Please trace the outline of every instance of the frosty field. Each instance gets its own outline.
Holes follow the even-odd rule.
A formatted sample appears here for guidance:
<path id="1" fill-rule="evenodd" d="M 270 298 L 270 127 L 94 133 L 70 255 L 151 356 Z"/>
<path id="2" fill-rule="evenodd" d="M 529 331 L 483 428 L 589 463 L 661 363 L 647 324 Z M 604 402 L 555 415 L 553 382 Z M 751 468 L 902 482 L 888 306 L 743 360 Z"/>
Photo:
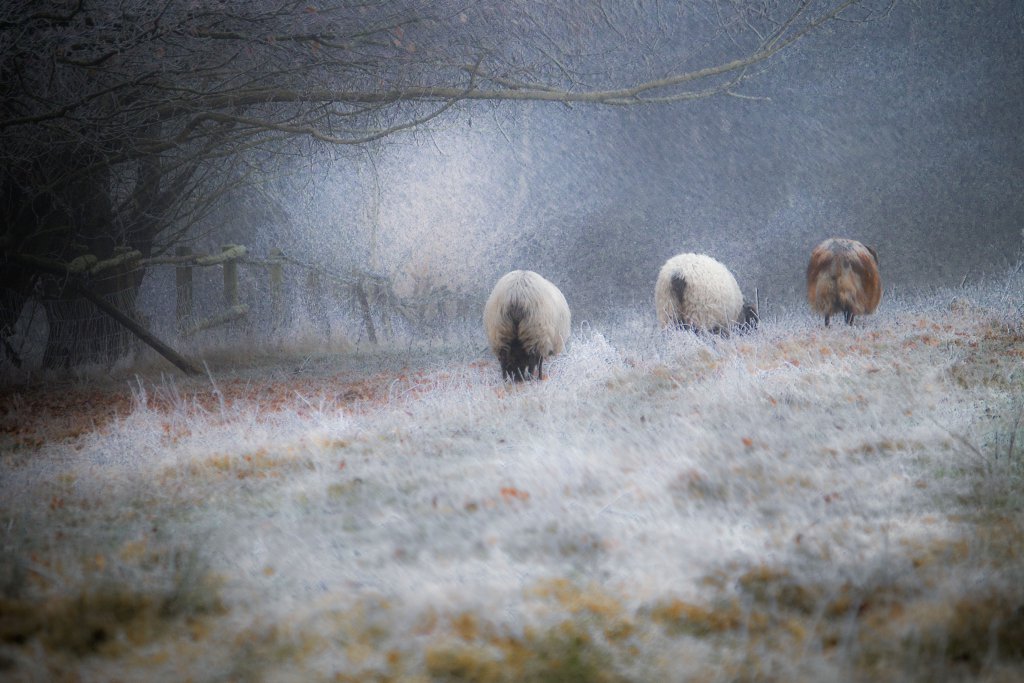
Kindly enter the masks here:
<path id="1" fill-rule="evenodd" d="M 548 364 L 549 380 L 505 386 L 479 332 L 432 348 L 402 346 L 280 357 L 238 370 L 211 364 L 209 377 L 187 380 L 151 373 L 52 386 L 11 388 L 0 394 L 0 671 L 5 680 L 326 681 L 875 681 L 1018 680 L 1024 668 L 1024 341 L 1020 276 L 989 288 L 884 300 L 878 315 L 827 329 L 802 308 L 769 316 L 755 334 L 725 339 L 659 331 L 638 311 L 604 325 L 576 321 L 567 353 Z"/>

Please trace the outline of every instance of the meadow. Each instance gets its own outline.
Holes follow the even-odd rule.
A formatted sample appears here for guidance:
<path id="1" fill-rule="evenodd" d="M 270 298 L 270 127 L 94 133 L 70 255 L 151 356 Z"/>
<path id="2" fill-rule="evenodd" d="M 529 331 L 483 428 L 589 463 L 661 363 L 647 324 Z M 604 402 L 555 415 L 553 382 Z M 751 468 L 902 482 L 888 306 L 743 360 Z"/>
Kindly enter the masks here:
<path id="1" fill-rule="evenodd" d="M 150 369 L 7 387 L 0 394 L 0 674 L 9 681 L 1018 681 L 1024 668 L 1024 282 L 1019 268 L 1007 278 L 961 289 L 886 296 L 877 315 L 826 328 L 802 306 L 767 314 L 756 333 L 725 338 L 658 330 L 649 311 L 624 311 L 604 323 L 577 320 L 566 353 L 546 365 L 548 380 L 505 385 L 475 325 L 442 343 L 362 346 L 343 352 L 283 350 L 209 362 L 206 377 L 186 379 Z"/>

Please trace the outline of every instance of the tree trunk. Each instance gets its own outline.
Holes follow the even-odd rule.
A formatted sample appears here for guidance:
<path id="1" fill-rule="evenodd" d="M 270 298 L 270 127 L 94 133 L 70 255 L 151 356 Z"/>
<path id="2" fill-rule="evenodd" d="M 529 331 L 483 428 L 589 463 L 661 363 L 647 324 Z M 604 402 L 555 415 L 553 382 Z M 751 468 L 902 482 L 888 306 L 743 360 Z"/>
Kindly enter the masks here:
<path id="1" fill-rule="evenodd" d="M 24 302 L 31 296 L 39 296 L 49 324 L 49 333 L 43 353 L 43 368 L 66 368 L 87 362 L 109 363 L 127 354 L 136 344 L 136 340 L 115 322 L 66 289 L 67 276 L 59 271 L 25 264 L 25 258 L 67 264 L 88 253 L 101 260 L 116 256 L 118 248 L 129 247 L 114 212 L 109 170 L 94 170 L 65 185 L 58 184 L 49 190 L 33 194 L 22 189 L 28 187 L 48 187 L 47 178 L 56 175 L 55 160 L 49 157 L 7 171 L 4 176 L 4 189 L 11 192 L 4 199 L 3 214 L 12 228 L 7 242 L 2 245 L 3 274 L 0 283 L 19 306 L 4 307 L 0 327 L 11 329 Z M 89 280 L 89 287 L 100 296 L 132 315 L 141 277 L 125 268 L 104 272 Z M 85 169 L 96 160 L 81 155 L 71 158 L 71 165 Z M 146 230 L 136 228 L 133 232 L 142 237 Z"/>

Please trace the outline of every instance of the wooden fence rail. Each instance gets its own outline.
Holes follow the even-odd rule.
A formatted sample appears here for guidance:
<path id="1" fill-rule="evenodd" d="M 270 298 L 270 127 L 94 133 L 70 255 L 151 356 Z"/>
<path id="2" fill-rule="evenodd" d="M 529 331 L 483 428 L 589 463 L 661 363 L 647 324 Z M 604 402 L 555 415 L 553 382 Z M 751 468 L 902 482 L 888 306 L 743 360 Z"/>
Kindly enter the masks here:
<path id="1" fill-rule="evenodd" d="M 238 265 L 265 267 L 267 273 L 270 309 L 270 329 L 280 330 L 285 320 L 284 285 L 284 267 L 288 265 L 305 271 L 303 282 L 304 292 L 301 299 L 312 322 L 322 335 L 329 336 L 330 326 L 326 303 L 329 291 L 343 294 L 359 312 L 368 341 L 378 344 L 378 333 L 374 319 L 374 308 L 378 309 L 378 317 L 386 318 L 385 313 L 391 311 L 413 321 L 418 317 L 409 314 L 415 303 L 401 302 L 392 290 L 390 280 L 385 276 L 364 271 L 339 272 L 286 255 L 280 248 L 271 248 L 265 258 L 253 257 L 243 245 L 223 245 L 219 253 L 206 255 L 193 253 L 188 247 L 178 247 L 174 255 L 138 260 L 135 266 L 174 265 L 176 273 L 176 324 L 183 335 L 187 336 L 241 319 L 250 313 L 248 305 L 239 301 Z M 193 268 L 220 266 L 223 272 L 223 293 L 225 310 L 202 320 L 194 320 L 194 305 Z M 390 328 L 385 319 L 385 328 Z"/>

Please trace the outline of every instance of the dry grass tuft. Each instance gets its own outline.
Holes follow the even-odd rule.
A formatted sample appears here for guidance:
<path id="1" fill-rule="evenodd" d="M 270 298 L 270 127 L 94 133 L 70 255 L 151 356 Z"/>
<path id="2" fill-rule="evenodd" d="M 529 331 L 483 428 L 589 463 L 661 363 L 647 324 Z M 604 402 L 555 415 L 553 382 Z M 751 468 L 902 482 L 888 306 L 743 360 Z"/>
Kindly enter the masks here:
<path id="1" fill-rule="evenodd" d="M 612 668 L 613 656 L 607 647 L 595 641 L 592 635 L 578 621 L 566 620 L 550 628 L 538 631 L 529 628 L 522 636 L 496 636 L 484 641 L 474 640 L 431 647 L 425 653 L 425 669 L 431 679 L 437 681 L 471 681 L 502 683 L 520 681 L 535 681 L 539 683 L 615 683 L 628 680 Z"/>
<path id="2" fill-rule="evenodd" d="M 111 657 L 122 655 L 134 648 L 160 638 L 184 623 L 193 624 L 204 619 L 224 614 L 226 610 L 219 596 L 220 581 L 199 568 L 194 554 L 182 554 L 174 559 L 173 582 L 169 585 L 153 587 L 117 578 L 112 572 L 89 578 L 82 585 L 46 595 L 8 595 L 0 599 L 0 642 L 19 645 L 38 640 L 48 651 L 80 656 L 96 654 Z"/>

